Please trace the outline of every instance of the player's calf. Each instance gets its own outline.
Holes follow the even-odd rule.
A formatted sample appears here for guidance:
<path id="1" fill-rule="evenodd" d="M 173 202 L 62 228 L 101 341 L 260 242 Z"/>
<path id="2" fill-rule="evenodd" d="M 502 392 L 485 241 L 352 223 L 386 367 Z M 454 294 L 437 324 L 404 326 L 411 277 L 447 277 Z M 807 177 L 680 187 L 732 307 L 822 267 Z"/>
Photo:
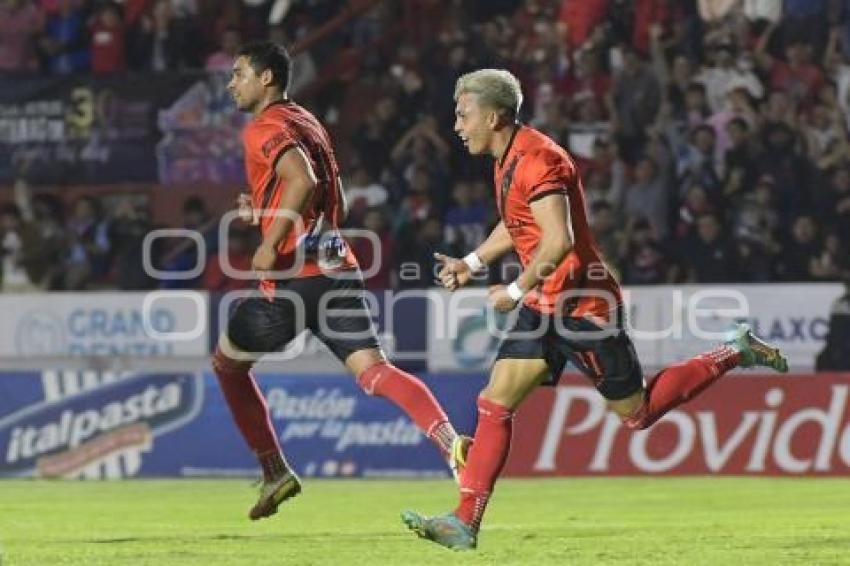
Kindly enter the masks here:
<path id="1" fill-rule="evenodd" d="M 358 385 L 369 395 L 383 397 L 397 405 L 438 448 L 448 461 L 450 457 L 452 446 L 457 437 L 457 433 L 437 400 L 425 384 L 415 376 L 403 371 L 385 360 L 380 360 L 355 373 Z"/>

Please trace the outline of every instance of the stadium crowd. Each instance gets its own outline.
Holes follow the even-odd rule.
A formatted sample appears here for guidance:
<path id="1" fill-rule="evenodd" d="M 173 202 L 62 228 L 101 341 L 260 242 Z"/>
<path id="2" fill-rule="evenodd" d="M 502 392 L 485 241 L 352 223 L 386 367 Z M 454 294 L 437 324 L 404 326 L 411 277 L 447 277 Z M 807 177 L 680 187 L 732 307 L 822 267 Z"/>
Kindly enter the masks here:
<path id="1" fill-rule="evenodd" d="M 453 83 L 459 74 L 484 66 L 506 67 L 521 79 L 526 96 L 523 121 L 553 137 L 572 153 L 582 174 L 591 222 L 602 250 L 625 284 L 850 280 L 850 0 L 497 0 L 465 1 L 411 0 L 403 3 L 380 2 L 345 25 L 342 31 L 298 54 L 295 76 L 300 87 L 318 79 L 325 68 L 340 69 L 330 87 L 297 100 L 316 112 L 334 134 L 352 212 L 348 226 L 374 231 L 382 244 L 377 252 L 362 238 L 352 243 L 365 268 L 380 260 L 378 272 L 366 282 L 372 288 L 431 286 L 434 251 L 463 256 L 484 238 L 498 218 L 492 199 L 492 169 L 488 159 L 469 158 L 453 131 Z M 283 3 L 233 0 L 125 0 L 123 4 L 76 0 L 0 0 L 0 71 L 45 73 L 163 71 L 196 68 L 228 70 L 243 40 L 265 37 L 296 40 L 332 17 L 348 2 L 329 0 L 293 1 L 284 15 L 269 13 Z M 97 199 L 87 197 L 64 211 L 62 201 L 42 193 L 32 198 L 21 182 L 14 203 L 2 208 L 3 290 L 162 287 L 142 270 L 141 240 L 158 222 L 128 199 L 106 213 Z M 215 214 L 197 197 L 184 203 L 184 227 L 204 229 L 210 255 L 217 252 Z M 163 242 L 155 257 L 163 270 L 194 265 L 194 247 Z M 217 258 L 211 257 L 201 277 L 171 284 L 220 290 L 243 284 L 223 277 Z M 249 266 L 254 234 L 238 228 L 228 240 L 231 264 Z M 340 53 L 355 54 L 341 68 Z"/>

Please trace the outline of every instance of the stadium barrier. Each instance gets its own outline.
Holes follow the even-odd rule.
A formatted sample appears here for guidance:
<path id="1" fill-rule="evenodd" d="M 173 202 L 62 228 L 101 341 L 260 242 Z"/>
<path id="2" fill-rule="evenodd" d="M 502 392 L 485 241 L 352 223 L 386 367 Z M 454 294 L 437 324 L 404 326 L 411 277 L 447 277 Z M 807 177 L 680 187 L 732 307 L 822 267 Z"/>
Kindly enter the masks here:
<path id="1" fill-rule="evenodd" d="M 221 305 L 233 303 L 201 291 L 158 291 L 149 293 L 51 293 L 36 295 L 0 294 L 0 367 L 10 368 L 5 361 L 16 358 L 32 359 L 53 357 L 160 360 L 201 359 L 211 352 L 224 314 Z M 627 321 L 641 361 L 647 370 L 662 367 L 700 353 L 720 341 L 734 320 L 748 320 L 759 334 L 784 349 L 793 371 L 811 372 L 817 353 L 823 348 L 832 304 L 843 292 L 839 284 L 720 286 L 653 286 L 626 289 Z M 503 317 L 486 308 L 486 289 L 474 288 L 451 294 L 442 290 L 380 291 L 369 295 L 382 343 L 394 359 L 412 369 L 439 372 L 488 372 L 499 342 L 498 329 L 506 324 Z M 287 367 L 298 373 L 339 373 L 339 366 L 327 362 L 327 350 L 311 336 L 304 336 L 292 346 Z"/>
<path id="2" fill-rule="evenodd" d="M 0 372 L 0 476 L 55 477 L 86 479 L 109 479 L 154 476 L 256 476 L 256 462 L 240 438 L 212 373 L 152 373 L 49 370 L 40 372 Z M 329 376 L 264 374 L 259 377 L 277 431 L 290 460 L 303 476 L 342 477 L 447 477 L 448 472 L 436 449 L 400 411 L 384 400 L 366 396 L 348 375 Z M 474 398 L 483 384 L 483 376 L 455 379 L 435 377 L 427 381 L 459 427 L 470 431 L 474 425 Z"/>
<path id="3" fill-rule="evenodd" d="M 505 474 L 516 476 L 650 475 L 714 474 L 739 475 L 848 475 L 850 467 L 850 374 L 782 375 L 758 375 L 742 374 L 727 377 L 692 401 L 669 413 L 653 427 L 644 431 L 632 431 L 621 426 L 618 417 L 605 409 L 603 399 L 581 378 L 574 376 L 563 379 L 559 387 L 537 390 L 520 410 L 514 432 L 515 440 Z"/>
<path id="4" fill-rule="evenodd" d="M 507 476 L 724 474 L 757 475 L 847 475 L 850 471 L 850 375 L 824 374 L 787 376 L 730 375 L 694 401 L 674 411 L 648 431 L 633 432 L 621 427 L 615 414 L 606 411 L 602 397 L 581 377 L 567 375 L 556 388 L 542 388 L 533 394 L 517 415 L 512 451 L 506 467 Z M 127 373 L 62 371 L 0 373 L 0 477 L 53 477 L 96 479 L 160 476 L 255 476 L 255 460 L 241 441 L 213 376 L 208 373 Z M 301 474 L 310 477 L 449 477 L 437 451 L 399 411 L 384 400 L 365 396 L 349 376 L 262 374 L 259 378 L 276 428 L 290 460 Z M 424 376 L 460 431 L 472 434 L 475 424 L 475 398 L 487 379 L 483 374 L 446 374 Z"/>

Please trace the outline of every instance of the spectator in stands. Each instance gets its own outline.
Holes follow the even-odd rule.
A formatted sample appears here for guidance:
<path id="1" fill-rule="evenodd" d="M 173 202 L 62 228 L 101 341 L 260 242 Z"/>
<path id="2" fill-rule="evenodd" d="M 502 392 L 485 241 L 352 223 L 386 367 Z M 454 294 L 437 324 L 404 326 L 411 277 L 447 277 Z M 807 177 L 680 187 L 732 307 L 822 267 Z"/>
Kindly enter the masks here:
<path id="1" fill-rule="evenodd" d="M 790 36 L 785 43 L 785 60 L 776 59 L 767 51 L 767 44 L 776 26 L 770 25 L 760 39 L 755 53 L 758 62 L 762 68 L 770 77 L 770 84 L 773 89 L 788 92 L 795 103 L 807 105 L 815 100 L 820 89 L 824 83 L 823 72 L 812 61 L 812 45 L 807 43 L 798 37 Z M 827 33 L 818 32 L 826 38 Z M 813 4 L 821 0 L 812 0 Z"/>
<path id="2" fill-rule="evenodd" d="M 90 30 L 91 60 L 91 71 L 95 74 L 107 74 L 122 71 L 126 69 L 125 54 L 125 30 L 120 10 L 115 4 L 108 2 L 100 7 L 95 21 Z"/>
<path id="3" fill-rule="evenodd" d="M 373 290 L 388 289 L 394 286 L 394 262 L 397 250 L 392 233 L 388 228 L 384 209 L 379 207 L 371 207 L 364 213 L 363 228 L 373 233 L 377 237 L 377 242 L 368 238 L 356 237 L 351 239 L 352 248 L 362 269 L 366 275 L 373 271 L 373 275 L 365 278 L 364 282 L 366 287 Z"/>
<path id="4" fill-rule="evenodd" d="M 230 271 L 242 272 L 242 277 L 234 277 L 225 271 L 222 261 L 222 253 L 210 254 L 207 258 L 206 264 L 201 279 L 202 287 L 207 290 L 220 293 L 247 288 L 252 284 L 252 272 L 251 261 L 254 247 L 251 242 L 251 232 L 237 225 L 231 225 L 228 235 L 226 250 L 221 250 L 226 257 L 227 265 Z"/>
<path id="5" fill-rule="evenodd" d="M 157 282 L 145 268 L 143 257 L 143 242 L 145 237 L 152 229 L 149 210 L 144 204 L 131 197 L 123 197 L 117 205 L 112 220 L 109 225 L 109 238 L 112 257 L 112 280 L 120 290 L 146 290 L 156 288 Z M 161 239 L 157 239 L 151 252 L 153 267 L 159 267 L 158 257 L 161 252 Z"/>
<path id="6" fill-rule="evenodd" d="M 220 49 L 211 55 L 206 59 L 205 68 L 207 71 L 220 72 L 231 72 L 239 50 L 242 44 L 241 36 L 238 29 L 230 28 L 224 31 L 220 39 Z"/>
<path id="7" fill-rule="evenodd" d="M 432 188 L 431 178 L 424 167 L 417 167 L 413 170 L 407 194 L 402 200 L 399 213 L 396 217 L 396 230 L 402 230 L 423 221 L 437 211 L 431 198 Z"/>
<path id="8" fill-rule="evenodd" d="M 128 51 L 128 58 L 132 68 L 140 70 L 160 71 L 200 67 L 202 45 L 197 24 L 190 12 L 181 12 L 182 15 L 176 15 L 169 0 L 156 0 L 150 14 L 142 16 L 130 32 Z"/>
<path id="9" fill-rule="evenodd" d="M 723 199 L 729 203 L 729 199 L 739 199 L 743 193 L 748 192 L 755 181 L 755 152 L 750 132 L 750 126 L 747 121 L 739 117 L 735 117 L 726 124 L 726 130 L 730 144 L 725 152 L 723 162 L 724 177 L 722 182 L 723 186 Z"/>
<path id="10" fill-rule="evenodd" d="M 815 258 L 820 250 L 820 246 L 817 240 L 817 229 L 814 219 L 807 215 L 797 216 L 793 223 L 791 238 L 784 246 L 780 258 L 779 275 L 782 280 L 798 282 L 811 281 L 813 278 L 810 267 L 813 258 Z"/>
<path id="11" fill-rule="evenodd" d="M 726 108 L 728 94 L 737 89 L 741 89 L 750 96 L 757 99 L 763 97 L 764 89 L 760 81 L 750 68 L 743 68 L 739 66 L 738 61 L 742 60 L 735 51 L 734 45 L 730 42 L 720 42 L 706 46 L 709 57 L 709 65 L 703 68 L 694 79 L 705 84 L 708 104 L 714 114 Z"/>
<path id="12" fill-rule="evenodd" d="M 629 218 L 623 235 L 620 256 L 623 283 L 630 285 L 660 284 L 669 282 L 671 267 L 669 256 L 661 245 L 651 224 L 644 218 L 635 216 Z"/>
<path id="13" fill-rule="evenodd" d="M 684 242 L 680 255 L 686 267 L 689 281 L 700 283 L 726 283 L 736 281 L 738 276 L 736 261 L 736 253 L 729 240 L 725 237 L 720 220 L 716 214 L 708 213 L 697 218 L 696 233 Z"/>
<path id="14" fill-rule="evenodd" d="M 677 107 L 673 107 L 673 117 L 680 125 L 681 130 L 687 132 L 703 123 L 709 117 L 711 112 L 708 103 L 705 85 L 695 82 L 691 82 L 684 91 L 683 106 L 679 111 Z"/>
<path id="15" fill-rule="evenodd" d="M 471 183 L 463 181 L 458 181 L 452 191 L 454 206 L 450 207 L 444 217 L 444 240 L 447 245 L 454 246 L 460 249 L 476 249 L 480 243 L 484 241 L 487 235 L 488 208 L 486 204 L 480 200 L 476 200 Z"/>
<path id="16" fill-rule="evenodd" d="M 47 194 L 32 196 L 29 185 L 22 176 L 16 180 L 14 188 L 15 203 L 20 214 L 21 240 L 22 245 L 20 259 L 31 281 L 41 289 L 51 290 L 61 288 L 64 274 L 62 269 L 67 250 L 67 240 L 61 201 L 54 196 Z M 19 172 L 23 175 L 29 167 L 29 164 Z"/>
<path id="17" fill-rule="evenodd" d="M 2 278 L 0 289 L 4 292 L 12 292 L 21 293 L 41 290 L 39 273 L 33 273 L 33 256 L 38 253 L 40 245 L 37 231 L 32 224 L 24 222 L 19 209 L 13 203 L 0 208 L 0 267 L 2 267 Z"/>
<path id="18" fill-rule="evenodd" d="M 707 193 L 703 187 L 699 185 L 692 185 L 690 189 L 686 192 L 685 196 L 678 210 L 677 221 L 675 233 L 677 239 L 683 240 L 693 236 L 697 219 L 701 216 L 714 211 L 714 207 L 708 198 Z"/>
<path id="19" fill-rule="evenodd" d="M 770 175 L 775 181 L 776 202 L 782 220 L 787 223 L 799 210 L 805 210 L 809 199 L 806 182 L 807 163 L 804 157 L 800 154 L 796 140 L 795 132 L 786 123 L 774 123 L 766 124 L 762 129 L 764 150 L 757 162 L 757 170 L 762 174 Z"/>
<path id="20" fill-rule="evenodd" d="M 623 200 L 624 205 L 623 212 L 626 217 L 643 218 L 649 223 L 653 231 L 661 237 L 665 236 L 668 230 L 669 198 L 667 188 L 658 170 L 658 166 L 652 158 L 645 156 L 638 161 L 635 167 L 635 182 L 625 189 Z"/>
<path id="21" fill-rule="evenodd" d="M 814 279 L 825 281 L 835 281 L 842 280 L 846 275 L 850 274 L 848 260 L 850 256 L 847 245 L 843 243 L 839 235 L 836 231 L 829 231 L 823 239 L 823 243 L 820 251 L 811 258 L 810 263 L 809 272 Z"/>
<path id="22" fill-rule="evenodd" d="M 826 104 L 818 102 L 814 104 L 808 112 L 803 115 L 803 136 L 806 148 L 806 156 L 809 162 L 819 169 L 824 170 L 847 155 L 847 144 L 846 135 L 843 128 L 843 121 L 834 114 Z"/>
<path id="23" fill-rule="evenodd" d="M 315 61 L 309 50 L 303 49 L 295 53 L 291 52 L 292 60 L 291 79 L 288 91 L 290 95 L 297 99 L 299 92 L 305 87 L 313 82 L 317 77 L 318 72 Z M 273 42 L 282 44 L 289 47 L 293 42 L 282 25 L 271 26 L 269 32 L 268 39 Z"/>
<path id="24" fill-rule="evenodd" d="M 603 199 L 590 206 L 590 221 L 592 230 L 603 259 L 607 265 L 619 273 L 621 260 L 620 254 L 623 247 L 623 234 L 612 206 Z"/>
<path id="25" fill-rule="evenodd" d="M 399 287 L 404 288 L 425 288 L 433 285 L 436 273 L 434 269 L 434 253 L 452 253 L 454 252 L 443 243 L 443 224 L 437 216 L 431 216 L 416 224 L 415 238 L 400 249 L 400 262 L 398 271 L 399 277 Z"/>
<path id="26" fill-rule="evenodd" d="M 167 271 L 184 272 L 193 270 L 199 263 L 203 266 L 208 256 L 218 253 L 217 236 L 218 223 L 217 218 L 213 218 L 207 209 L 205 202 L 197 196 L 187 197 L 183 204 L 183 229 L 199 234 L 203 240 L 205 250 L 200 250 L 195 240 L 187 237 L 175 238 L 170 248 L 164 251 L 162 259 L 163 269 Z M 201 275 L 197 277 L 188 279 L 166 279 L 161 282 L 162 288 L 195 288 L 201 283 Z M 197 255 L 202 251 L 207 253 L 203 256 Z"/>
<path id="27" fill-rule="evenodd" d="M 779 226 L 779 216 L 773 204 L 774 180 L 768 176 L 764 176 L 758 180 L 755 190 L 742 196 L 735 207 L 733 234 L 736 240 L 738 274 L 742 281 L 759 283 L 772 281 L 775 277 L 774 270 L 776 259 L 782 248 L 775 236 Z"/>
<path id="28" fill-rule="evenodd" d="M 359 126 L 352 136 L 352 146 L 357 149 L 361 157 L 363 166 L 367 168 L 372 178 L 381 178 L 393 147 L 393 142 L 402 126 L 402 122 L 398 106 L 392 97 L 386 96 L 377 101 L 371 111 L 367 113 L 364 120 Z"/>
<path id="29" fill-rule="evenodd" d="M 559 19 L 566 27 L 566 32 L 570 49 L 575 50 L 582 46 L 589 39 L 591 34 L 596 27 L 605 21 L 608 13 L 610 0 L 561 0 Z"/>
<path id="30" fill-rule="evenodd" d="M 349 207 L 349 220 L 356 225 L 361 225 L 366 212 L 369 208 L 381 207 L 387 204 L 389 196 L 388 190 L 380 183 L 373 178 L 369 170 L 364 165 L 357 165 L 353 170 L 352 174 L 345 184 L 345 192 Z"/>
<path id="31" fill-rule="evenodd" d="M 845 165 L 835 169 L 831 175 L 828 187 L 822 190 L 815 196 L 817 204 L 816 208 L 818 217 L 837 228 L 843 241 L 850 242 L 850 168 Z"/>
<path id="32" fill-rule="evenodd" d="M 679 148 L 677 164 L 676 165 L 680 190 L 686 190 L 691 186 L 695 184 L 699 185 L 705 190 L 709 200 L 714 206 L 719 206 L 722 200 L 721 167 L 715 150 L 716 136 L 714 128 L 705 124 L 696 127 L 691 133 L 689 144 Z"/>
<path id="33" fill-rule="evenodd" d="M 850 371 L 850 349 L 848 345 L 850 341 L 850 277 L 845 279 L 845 293 L 833 303 L 830 313 L 829 326 L 829 331 L 827 335 L 824 348 L 816 358 L 816 371 Z"/>
<path id="34" fill-rule="evenodd" d="M 733 215 L 733 233 L 736 238 L 740 238 L 757 241 L 761 244 L 769 257 L 773 257 L 782 249 L 775 239 L 780 225 L 780 220 L 774 204 L 774 192 L 775 182 L 771 176 L 762 176 L 758 181 L 753 191 L 744 195 L 739 200 Z"/>
<path id="35" fill-rule="evenodd" d="M 88 48 L 88 31 L 86 25 L 86 16 L 83 9 L 72 0 L 60 0 L 58 11 L 48 19 L 45 29 L 45 33 L 39 41 L 39 47 L 44 59 L 44 67 L 54 74 L 72 74 L 89 69 L 90 63 L 90 52 Z"/>
<path id="36" fill-rule="evenodd" d="M 27 0 L 1 0 L 0 5 L 0 72 L 29 72 L 37 69 L 37 61 L 34 47 L 37 34 L 41 31 L 44 21 L 43 15 L 35 4 Z"/>
<path id="37" fill-rule="evenodd" d="M 632 47 L 624 47 L 623 52 L 623 67 L 615 76 L 609 103 L 609 111 L 614 132 L 617 137 L 621 155 L 628 161 L 634 161 L 637 157 L 637 152 L 643 144 L 645 131 L 655 120 L 661 96 L 660 85 L 650 69 L 642 60 L 639 54 Z"/>
<path id="38" fill-rule="evenodd" d="M 442 174 L 450 149 L 439 133 L 439 129 L 436 120 L 433 116 L 428 115 L 423 117 L 403 134 L 393 148 L 390 155 L 392 159 L 402 169 L 412 168 L 416 164 L 425 169 L 431 177 Z M 405 176 L 409 175 L 411 171 L 405 171 Z"/>
<path id="39" fill-rule="evenodd" d="M 70 240 L 70 251 L 65 263 L 64 289 L 69 290 L 82 290 L 92 288 L 102 283 L 108 271 L 110 246 L 108 223 L 104 218 L 100 201 L 93 197 L 87 196 L 77 200 L 74 206 L 72 215 L 68 222 L 68 233 Z"/>
<path id="40" fill-rule="evenodd" d="M 594 201 L 602 199 L 607 201 L 614 209 L 615 214 L 619 217 L 621 212 L 624 191 L 627 181 L 627 165 L 619 158 L 616 145 L 610 142 L 605 137 L 596 137 L 593 142 L 591 159 L 585 161 L 581 164 L 588 206 Z"/>

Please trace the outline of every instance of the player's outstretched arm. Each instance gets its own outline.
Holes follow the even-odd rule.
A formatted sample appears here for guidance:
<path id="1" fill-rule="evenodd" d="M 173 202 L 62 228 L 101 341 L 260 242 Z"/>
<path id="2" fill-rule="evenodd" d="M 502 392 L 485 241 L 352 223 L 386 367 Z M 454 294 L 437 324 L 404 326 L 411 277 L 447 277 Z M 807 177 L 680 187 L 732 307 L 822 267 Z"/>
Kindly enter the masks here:
<path id="1" fill-rule="evenodd" d="M 277 176 L 286 188 L 281 197 L 280 203 L 273 222 L 254 256 L 253 269 L 260 271 L 267 271 L 273 269 L 277 256 L 277 247 L 289 234 L 296 222 L 300 221 L 301 215 L 318 183 L 316 176 L 308 159 L 299 147 L 293 146 L 282 154 L 276 162 L 275 169 Z"/>
<path id="2" fill-rule="evenodd" d="M 474 252 L 484 265 L 488 265 L 501 257 L 513 249 L 513 243 L 510 234 L 505 226 L 503 221 L 500 221 L 487 238 Z"/>

